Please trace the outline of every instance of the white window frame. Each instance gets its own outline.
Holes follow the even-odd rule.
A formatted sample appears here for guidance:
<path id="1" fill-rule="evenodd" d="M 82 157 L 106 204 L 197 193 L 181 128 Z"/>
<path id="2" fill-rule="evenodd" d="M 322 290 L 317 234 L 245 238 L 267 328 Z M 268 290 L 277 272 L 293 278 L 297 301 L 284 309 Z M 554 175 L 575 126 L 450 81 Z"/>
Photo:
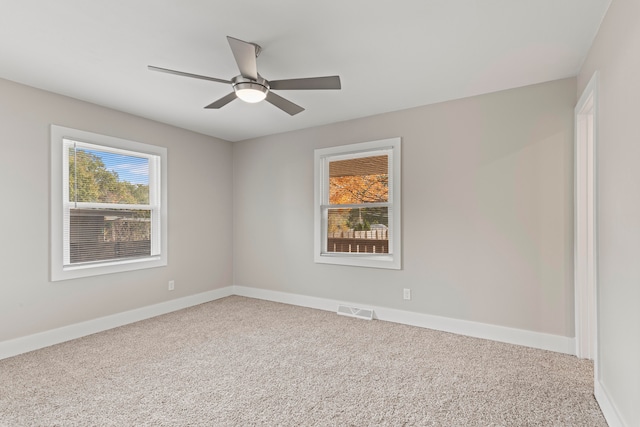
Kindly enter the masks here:
<path id="1" fill-rule="evenodd" d="M 401 137 L 393 138 L 314 150 L 314 261 L 318 263 L 391 269 L 401 269 L 401 154 Z M 333 160 L 342 160 L 376 155 L 382 152 L 389 155 L 389 254 L 362 254 L 328 252 L 326 247 L 327 241 L 327 226 L 329 201 L 329 162 Z"/>
<path id="2" fill-rule="evenodd" d="M 157 267 L 166 266 L 168 257 L 167 230 L 167 149 L 162 147 L 55 125 L 51 125 L 51 210 L 50 214 L 51 272 L 51 281 L 57 281 Z M 130 154 L 134 153 L 150 159 L 149 187 L 150 191 L 150 205 L 152 205 L 152 229 L 151 256 L 132 259 L 110 260 L 85 264 L 69 265 L 69 228 L 68 219 L 69 215 L 65 215 L 65 211 L 70 209 L 68 190 L 68 157 L 69 141 L 76 141 L 102 151 L 121 153 L 125 150 Z"/>

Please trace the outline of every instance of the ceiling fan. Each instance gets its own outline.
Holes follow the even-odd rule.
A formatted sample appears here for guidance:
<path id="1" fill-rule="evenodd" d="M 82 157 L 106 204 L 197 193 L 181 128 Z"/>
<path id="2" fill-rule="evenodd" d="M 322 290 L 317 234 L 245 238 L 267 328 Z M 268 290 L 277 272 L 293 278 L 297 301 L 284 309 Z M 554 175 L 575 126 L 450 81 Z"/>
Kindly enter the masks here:
<path id="1" fill-rule="evenodd" d="M 234 91 L 203 108 L 219 109 L 237 98 L 249 103 L 255 103 L 265 100 L 284 111 L 292 116 L 305 110 L 304 108 L 272 92 L 274 90 L 322 90 L 341 89 L 340 76 L 334 76 L 291 79 L 267 81 L 257 72 L 257 58 L 262 49 L 259 45 L 226 36 L 239 69 L 240 75 L 234 77 L 230 80 L 221 79 L 158 67 L 149 65 L 147 69 L 182 76 L 229 84 L 233 87 Z"/>

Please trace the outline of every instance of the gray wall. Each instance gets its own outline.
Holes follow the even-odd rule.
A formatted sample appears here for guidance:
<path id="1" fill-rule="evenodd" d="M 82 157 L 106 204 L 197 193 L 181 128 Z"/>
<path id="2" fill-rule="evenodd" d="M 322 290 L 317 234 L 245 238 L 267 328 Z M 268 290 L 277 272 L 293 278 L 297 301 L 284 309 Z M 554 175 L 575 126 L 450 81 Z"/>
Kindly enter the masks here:
<path id="1" fill-rule="evenodd" d="M 578 78 L 578 93 L 582 93 L 594 72 L 599 70 L 599 101 L 597 153 L 598 295 L 600 383 L 628 426 L 640 426 L 640 269 L 640 146 L 640 133 L 638 129 L 640 110 L 640 1 L 613 1 Z"/>
<path id="2" fill-rule="evenodd" d="M 172 127 L 0 79 L 0 194 L 2 199 L 0 261 L 0 341 L 7 340 L 226 286 L 232 285 L 232 209 L 231 143 Z M 169 246 L 169 265 L 165 267 L 53 283 L 49 281 L 49 229 L 50 123 L 161 146 L 168 148 Z M 176 280 L 176 291 L 168 292 L 166 282 L 171 279 Z"/>
<path id="3" fill-rule="evenodd" d="M 574 329 L 573 306 L 573 110 L 576 100 L 575 78 L 558 81 L 278 135 L 234 143 L 234 284 L 412 311 L 571 337 Z M 399 271 L 317 264 L 313 262 L 313 150 L 317 148 L 394 137 L 403 138 L 403 269 Z M 412 301 L 402 301 L 402 288 L 412 288 Z"/>
<path id="4" fill-rule="evenodd" d="M 573 107 L 575 103 L 575 79 L 558 81 L 233 144 L 0 79 L 0 134 L 4 150 L 0 184 L 4 201 L 0 216 L 4 229 L 0 257 L 3 280 L 0 284 L 0 341 L 19 337 L 234 284 L 406 310 L 571 337 L 573 333 L 572 254 L 573 237 L 572 180 Z M 51 123 L 167 147 L 169 155 L 169 267 L 53 283 L 49 282 L 49 127 Z M 396 136 L 403 137 L 403 270 L 397 271 L 313 264 L 313 149 Z M 404 287 L 412 289 L 412 301 L 401 300 Z M 176 291 L 168 292 L 166 288 L 168 279 L 176 279 Z"/>

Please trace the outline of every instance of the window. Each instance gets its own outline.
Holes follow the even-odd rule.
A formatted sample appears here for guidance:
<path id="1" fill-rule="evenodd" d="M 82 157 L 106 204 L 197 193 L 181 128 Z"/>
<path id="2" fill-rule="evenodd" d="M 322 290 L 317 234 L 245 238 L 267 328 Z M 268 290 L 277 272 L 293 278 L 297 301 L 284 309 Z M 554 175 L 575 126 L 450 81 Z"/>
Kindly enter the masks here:
<path id="1" fill-rule="evenodd" d="M 401 269 L 400 178 L 401 138 L 382 140 L 315 150 L 315 262 L 357 266 Z"/>
<path id="2" fill-rule="evenodd" d="M 51 280 L 53 281 L 167 265 L 166 149 L 145 144 L 52 125 L 51 130 Z"/>

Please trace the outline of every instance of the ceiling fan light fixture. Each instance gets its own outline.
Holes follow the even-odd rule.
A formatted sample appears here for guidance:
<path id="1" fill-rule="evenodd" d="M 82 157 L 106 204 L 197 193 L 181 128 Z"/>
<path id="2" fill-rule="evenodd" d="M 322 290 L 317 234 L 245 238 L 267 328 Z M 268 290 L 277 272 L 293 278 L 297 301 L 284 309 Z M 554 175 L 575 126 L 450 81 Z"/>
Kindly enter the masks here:
<path id="1" fill-rule="evenodd" d="M 268 88 L 258 83 L 250 82 L 241 82 L 234 85 L 234 89 L 237 97 L 244 101 L 248 103 L 257 103 L 265 99 L 267 95 Z"/>

